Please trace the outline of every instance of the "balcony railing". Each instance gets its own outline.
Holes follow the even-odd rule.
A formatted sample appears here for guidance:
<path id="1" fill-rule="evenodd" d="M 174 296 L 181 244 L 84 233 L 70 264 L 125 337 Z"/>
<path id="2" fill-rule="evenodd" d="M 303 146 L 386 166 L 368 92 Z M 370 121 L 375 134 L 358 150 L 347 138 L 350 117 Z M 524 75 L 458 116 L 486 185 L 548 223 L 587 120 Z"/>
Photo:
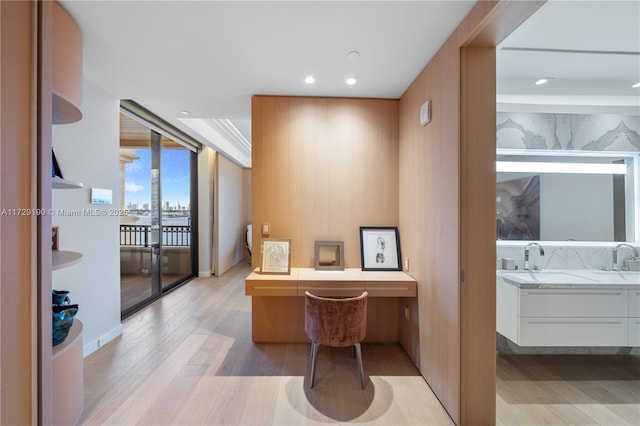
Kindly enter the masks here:
<path id="1" fill-rule="evenodd" d="M 151 229 L 151 225 L 124 225 L 120 224 L 120 246 L 134 246 L 149 247 L 151 240 L 150 236 Z M 187 225 L 168 225 L 162 227 L 162 246 L 191 246 L 190 238 L 191 230 L 191 226 Z"/>

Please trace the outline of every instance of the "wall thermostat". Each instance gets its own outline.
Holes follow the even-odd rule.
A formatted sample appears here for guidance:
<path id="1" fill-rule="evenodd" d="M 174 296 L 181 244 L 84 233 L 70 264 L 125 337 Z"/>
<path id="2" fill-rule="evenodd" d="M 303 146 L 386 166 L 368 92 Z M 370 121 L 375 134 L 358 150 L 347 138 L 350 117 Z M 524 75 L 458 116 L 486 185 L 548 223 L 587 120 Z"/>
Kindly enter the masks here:
<path id="1" fill-rule="evenodd" d="M 420 121 L 423 127 L 424 126 L 431 121 L 431 117 L 431 102 L 432 101 L 428 100 L 423 104 L 421 105 L 420 110 Z"/>

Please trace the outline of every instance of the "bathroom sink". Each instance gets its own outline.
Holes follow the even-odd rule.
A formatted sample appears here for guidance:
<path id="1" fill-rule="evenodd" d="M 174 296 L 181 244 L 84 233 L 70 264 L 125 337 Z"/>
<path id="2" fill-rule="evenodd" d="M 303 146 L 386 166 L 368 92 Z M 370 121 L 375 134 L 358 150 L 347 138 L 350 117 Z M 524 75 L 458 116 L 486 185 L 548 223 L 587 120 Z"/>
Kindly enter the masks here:
<path id="1" fill-rule="evenodd" d="M 605 279 L 612 278 L 619 279 L 640 284 L 640 271 L 608 271 L 598 270 L 589 272 L 601 279 Z"/>

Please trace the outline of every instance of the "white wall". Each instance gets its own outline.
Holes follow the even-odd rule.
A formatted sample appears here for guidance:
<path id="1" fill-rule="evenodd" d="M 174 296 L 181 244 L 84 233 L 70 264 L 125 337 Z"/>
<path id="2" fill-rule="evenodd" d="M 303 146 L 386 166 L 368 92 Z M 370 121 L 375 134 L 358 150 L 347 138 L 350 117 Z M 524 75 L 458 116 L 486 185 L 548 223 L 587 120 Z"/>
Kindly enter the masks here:
<path id="1" fill-rule="evenodd" d="M 235 265 L 248 255 L 244 243 L 246 228 L 247 207 L 245 199 L 246 189 L 245 182 L 246 178 L 242 168 L 221 155 L 217 155 L 216 180 L 215 208 L 216 214 L 215 227 L 217 231 L 217 251 L 216 274 L 219 276 Z"/>
<path id="2" fill-rule="evenodd" d="M 69 190 L 53 190 L 53 209 L 57 212 L 52 219 L 53 225 L 59 225 L 60 250 L 80 251 L 83 255 L 81 263 L 53 272 L 53 289 L 69 290 L 72 303 L 80 304 L 77 318 L 83 322 L 84 328 L 83 339 L 85 356 L 122 333 L 120 312 L 119 218 L 116 211 L 119 207 L 119 100 L 86 80 L 83 85 L 82 119 L 78 123 L 53 126 L 53 147 L 64 178 L 82 182 L 85 188 Z M 93 187 L 113 190 L 113 205 L 90 204 L 90 189 Z"/>

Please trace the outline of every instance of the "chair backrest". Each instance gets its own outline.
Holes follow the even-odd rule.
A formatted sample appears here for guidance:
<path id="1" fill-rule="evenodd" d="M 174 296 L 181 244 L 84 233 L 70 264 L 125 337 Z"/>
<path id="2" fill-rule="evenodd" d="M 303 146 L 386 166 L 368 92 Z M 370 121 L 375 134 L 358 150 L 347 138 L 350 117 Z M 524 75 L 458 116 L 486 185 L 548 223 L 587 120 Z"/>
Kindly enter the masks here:
<path id="1" fill-rule="evenodd" d="M 366 334 L 367 302 L 368 292 L 364 291 L 360 296 L 343 299 L 320 297 L 305 291 L 305 332 L 309 338 L 319 344 L 338 347 L 349 346 L 362 341 Z"/>

